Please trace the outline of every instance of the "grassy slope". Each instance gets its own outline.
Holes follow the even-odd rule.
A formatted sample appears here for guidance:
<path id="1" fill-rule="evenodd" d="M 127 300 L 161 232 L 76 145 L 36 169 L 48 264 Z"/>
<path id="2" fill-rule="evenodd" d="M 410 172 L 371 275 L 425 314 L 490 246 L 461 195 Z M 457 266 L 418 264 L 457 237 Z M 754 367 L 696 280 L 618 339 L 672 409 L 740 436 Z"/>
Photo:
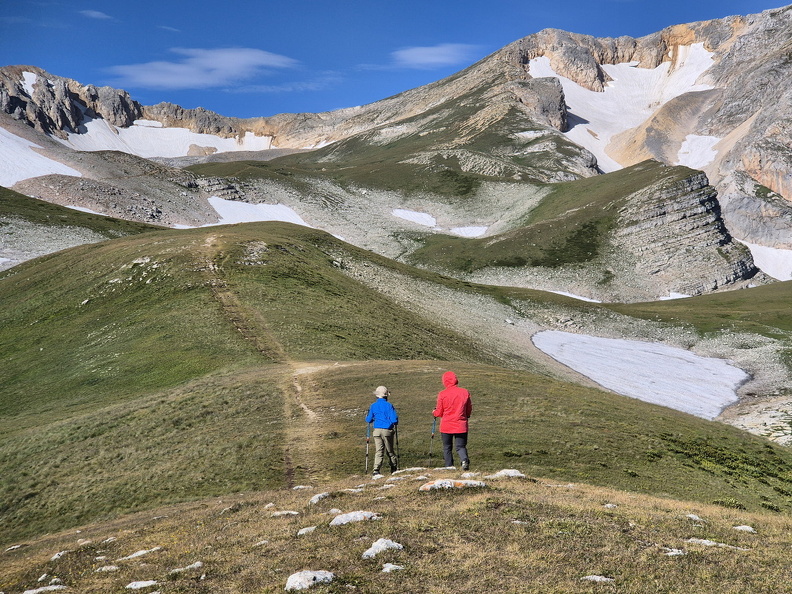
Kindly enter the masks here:
<path id="1" fill-rule="evenodd" d="M 408 193 L 429 192 L 454 200 L 464 200 L 474 194 L 482 180 L 502 180 L 513 182 L 515 173 L 523 172 L 526 179 L 531 178 L 531 170 L 563 169 L 563 161 L 558 161 L 558 155 L 575 154 L 580 149 L 560 136 L 533 140 L 548 145 L 543 151 L 532 151 L 525 140 L 516 141 L 514 134 L 536 129 L 537 125 L 516 107 L 505 108 L 482 128 L 481 122 L 473 124 L 488 103 L 482 90 L 453 98 L 418 115 L 407 118 L 388 128 L 413 128 L 412 132 L 391 138 L 379 139 L 377 130 L 364 132 L 313 151 L 283 156 L 268 162 L 208 163 L 187 168 L 198 175 L 226 177 L 274 179 L 300 187 L 308 177 L 326 178 L 342 185 L 352 184 Z M 418 154 L 445 150 L 463 150 L 474 155 L 504 159 L 505 169 L 496 176 L 463 170 L 457 157 L 447 158 L 437 155 L 430 164 L 404 163 Z"/>
<path id="2" fill-rule="evenodd" d="M 613 173 L 554 185 L 538 206 L 530 211 L 517 228 L 496 236 L 476 239 L 462 238 L 439 234 L 426 237 L 424 246 L 410 255 L 410 262 L 435 269 L 470 272 L 490 266 L 541 266 L 550 267 L 587 262 L 596 258 L 614 223 L 618 210 L 629 195 L 647 186 L 661 182 L 671 183 L 689 175 L 691 170 L 684 167 L 668 167 L 653 161 L 647 161 Z"/>
<path id="3" fill-rule="evenodd" d="M 11 218 L 24 220 L 28 222 L 55 227 L 78 227 L 88 229 L 109 238 L 113 238 L 155 230 L 161 227 L 87 213 L 64 207 L 23 195 L 0 186 L 0 219 L 6 219 Z"/>
<path id="4" fill-rule="evenodd" d="M 267 491 L 169 507 L 82 528 L 37 539 L 25 547 L 0 554 L 0 588 L 9 593 L 37 587 L 39 575 L 57 576 L 73 590 L 86 594 L 122 591 L 133 581 L 156 580 L 160 591 L 189 593 L 282 592 L 289 575 L 302 570 L 333 571 L 333 584 L 312 587 L 311 592 L 502 592 L 602 592 L 665 593 L 713 592 L 734 594 L 783 592 L 788 578 L 788 535 L 792 525 L 789 516 L 753 513 L 637 495 L 579 484 L 562 484 L 542 478 L 487 480 L 487 488 L 460 491 L 421 493 L 415 473 L 381 491 L 382 484 L 355 477 L 316 485 L 314 489 Z M 330 526 L 332 507 L 346 511 L 369 510 L 382 515 L 379 521 Z M 360 558 L 378 537 L 391 539 L 405 548 L 386 551 L 369 560 Z M 608 576 L 610 584 L 582 581 L 589 575 Z M 118 560 L 137 551 L 147 551 L 162 547 L 134 560 Z M 696 544 L 689 539 L 706 539 L 732 548 Z M 312 506 L 308 499 L 323 491 L 331 495 Z M 382 573 L 383 563 L 399 564 L 401 571 Z M 272 517 L 273 510 L 297 511 L 297 516 Z M 456 477 L 459 473 L 433 472 L 433 478 Z M 756 534 L 733 530 L 740 525 L 755 528 Z M 97 568 L 112 565 L 119 569 L 112 572 L 96 572 Z M 297 536 L 299 529 L 315 526 L 313 533 Z M 198 561 L 204 565 L 174 573 L 176 569 L 190 567 Z M 51 559 L 58 551 L 69 551 L 56 560 Z M 668 557 L 671 548 L 685 554 Z M 347 491 L 364 483 L 362 492 Z"/>
<path id="5" fill-rule="evenodd" d="M 405 465 L 426 463 L 433 402 L 440 373 L 451 365 L 474 394 L 476 404 L 471 445 L 474 464 L 497 470 L 505 465 L 560 480 L 577 480 L 700 501 L 790 511 L 792 453 L 734 429 L 628 399 L 535 375 L 492 366 L 468 340 L 395 304 L 344 274 L 332 261 L 327 248 L 337 249 L 338 241 L 315 230 L 273 223 L 164 232 L 76 248 L 19 266 L 0 276 L 0 356 L 9 363 L 0 370 L 0 524 L 3 543 L 124 511 L 210 495 L 333 479 L 362 471 L 364 415 L 374 385 L 389 384 L 402 416 L 401 443 Z M 415 274 L 469 291 L 486 290 L 415 270 Z M 541 300 L 540 293 L 509 290 L 507 294 Z M 353 249 L 358 258 L 387 263 L 384 259 Z"/>

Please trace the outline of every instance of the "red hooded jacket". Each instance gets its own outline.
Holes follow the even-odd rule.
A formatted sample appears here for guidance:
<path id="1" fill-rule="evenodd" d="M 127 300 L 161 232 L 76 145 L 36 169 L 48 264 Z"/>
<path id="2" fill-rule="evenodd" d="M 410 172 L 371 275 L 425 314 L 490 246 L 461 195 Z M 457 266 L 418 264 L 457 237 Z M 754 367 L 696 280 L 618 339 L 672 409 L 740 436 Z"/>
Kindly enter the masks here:
<path id="1" fill-rule="evenodd" d="M 466 389 L 459 387 L 457 376 L 450 371 L 443 374 L 442 381 L 447 388 L 438 393 L 437 404 L 432 414 L 436 417 L 441 417 L 440 428 L 441 433 L 455 434 L 468 432 L 468 419 L 472 412 L 472 404 L 469 393 Z"/>

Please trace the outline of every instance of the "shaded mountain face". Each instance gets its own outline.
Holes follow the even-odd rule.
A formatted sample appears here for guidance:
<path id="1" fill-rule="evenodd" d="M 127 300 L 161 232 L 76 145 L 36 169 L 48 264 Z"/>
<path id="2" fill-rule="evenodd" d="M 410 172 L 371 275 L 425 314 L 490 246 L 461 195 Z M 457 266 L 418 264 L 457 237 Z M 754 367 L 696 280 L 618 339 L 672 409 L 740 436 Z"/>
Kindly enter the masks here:
<path id="1" fill-rule="evenodd" d="M 669 167 L 684 166 L 707 173 L 704 179 L 691 172 L 686 185 L 707 196 L 680 209 L 674 197 L 650 184 L 626 192 L 614 187 L 614 195 L 632 197 L 622 207 L 636 216 L 602 214 L 609 222 L 579 229 L 576 222 L 560 222 L 548 253 L 578 239 L 597 249 L 553 261 L 525 256 L 523 248 L 506 258 L 458 267 L 457 275 L 487 275 L 505 284 L 527 284 L 618 300 L 651 299 L 674 292 L 699 293 L 758 280 L 750 254 L 733 243 L 730 230 L 743 240 L 773 247 L 792 247 L 792 215 L 786 118 L 789 95 L 787 88 L 791 7 L 753 15 L 675 26 L 642 38 L 603 39 L 548 29 L 517 41 L 451 77 L 365 106 L 314 114 L 286 114 L 244 120 L 169 104 L 142 107 L 124 91 L 88 86 L 28 66 L 0 68 L 0 123 L 5 132 L 0 148 L 9 161 L 28 159 L 30 166 L 0 172 L 0 183 L 58 204 L 83 206 L 114 216 L 158 224 L 192 226 L 218 222 L 221 218 L 207 202 L 213 195 L 242 202 L 286 205 L 311 225 L 388 256 L 414 261 L 442 229 L 478 229 L 494 243 L 513 245 L 502 237 L 530 235 L 525 225 L 532 209 L 557 195 L 554 185 L 603 176 L 650 159 Z M 706 210 L 706 241 L 721 257 L 703 256 L 699 234 L 675 225 L 649 225 L 650 232 L 632 233 L 629 225 L 656 208 L 682 212 Z M 393 215 L 404 210 L 428 214 L 437 224 L 426 227 Z M 662 257 L 653 249 L 626 248 L 630 258 L 618 257 L 626 240 L 629 245 L 667 246 Z M 233 155 L 256 161 L 252 164 L 216 163 Z M 110 150 L 129 154 L 124 167 Z M 579 275 L 576 268 L 589 269 L 597 261 L 596 272 Z M 594 278 L 626 281 L 591 285 Z M 145 159 L 158 160 L 163 167 L 152 168 Z M 441 259 L 423 263 L 439 269 Z"/>

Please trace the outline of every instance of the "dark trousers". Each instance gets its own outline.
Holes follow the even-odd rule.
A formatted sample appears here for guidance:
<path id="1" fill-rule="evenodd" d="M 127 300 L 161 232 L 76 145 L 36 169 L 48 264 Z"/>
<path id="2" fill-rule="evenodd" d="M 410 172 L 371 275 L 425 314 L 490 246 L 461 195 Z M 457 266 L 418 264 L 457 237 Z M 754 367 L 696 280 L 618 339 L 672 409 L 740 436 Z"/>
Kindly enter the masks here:
<path id="1" fill-rule="evenodd" d="M 468 434 L 466 433 L 455 434 L 441 433 L 443 445 L 444 459 L 445 466 L 452 466 L 454 465 L 452 449 L 456 449 L 456 450 L 461 462 L 469 461 L 466 447 Z"/>

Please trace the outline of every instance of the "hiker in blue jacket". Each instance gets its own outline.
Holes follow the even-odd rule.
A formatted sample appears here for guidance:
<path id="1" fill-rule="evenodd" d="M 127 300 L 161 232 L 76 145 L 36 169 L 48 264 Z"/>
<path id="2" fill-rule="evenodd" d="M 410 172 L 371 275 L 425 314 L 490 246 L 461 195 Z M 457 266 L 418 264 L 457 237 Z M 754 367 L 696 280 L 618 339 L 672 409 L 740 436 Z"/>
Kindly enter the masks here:
<path id="1" fill-rule="evenodd" d="M 398 415 L 392 404 L 388 402 L 389 390 L 384 386 L 378 386 L 374 392 L 375 400 L 370 407 L 366 419 L 366 423 L 373 423 L 373 435 L 376 449 L 373 470 L 373 475 L 379 475 L 385 451 L 389 459 L 391 472 L 397 471 L 398 459 L 394 452 L 394 434 L 398 421 Z"/>

